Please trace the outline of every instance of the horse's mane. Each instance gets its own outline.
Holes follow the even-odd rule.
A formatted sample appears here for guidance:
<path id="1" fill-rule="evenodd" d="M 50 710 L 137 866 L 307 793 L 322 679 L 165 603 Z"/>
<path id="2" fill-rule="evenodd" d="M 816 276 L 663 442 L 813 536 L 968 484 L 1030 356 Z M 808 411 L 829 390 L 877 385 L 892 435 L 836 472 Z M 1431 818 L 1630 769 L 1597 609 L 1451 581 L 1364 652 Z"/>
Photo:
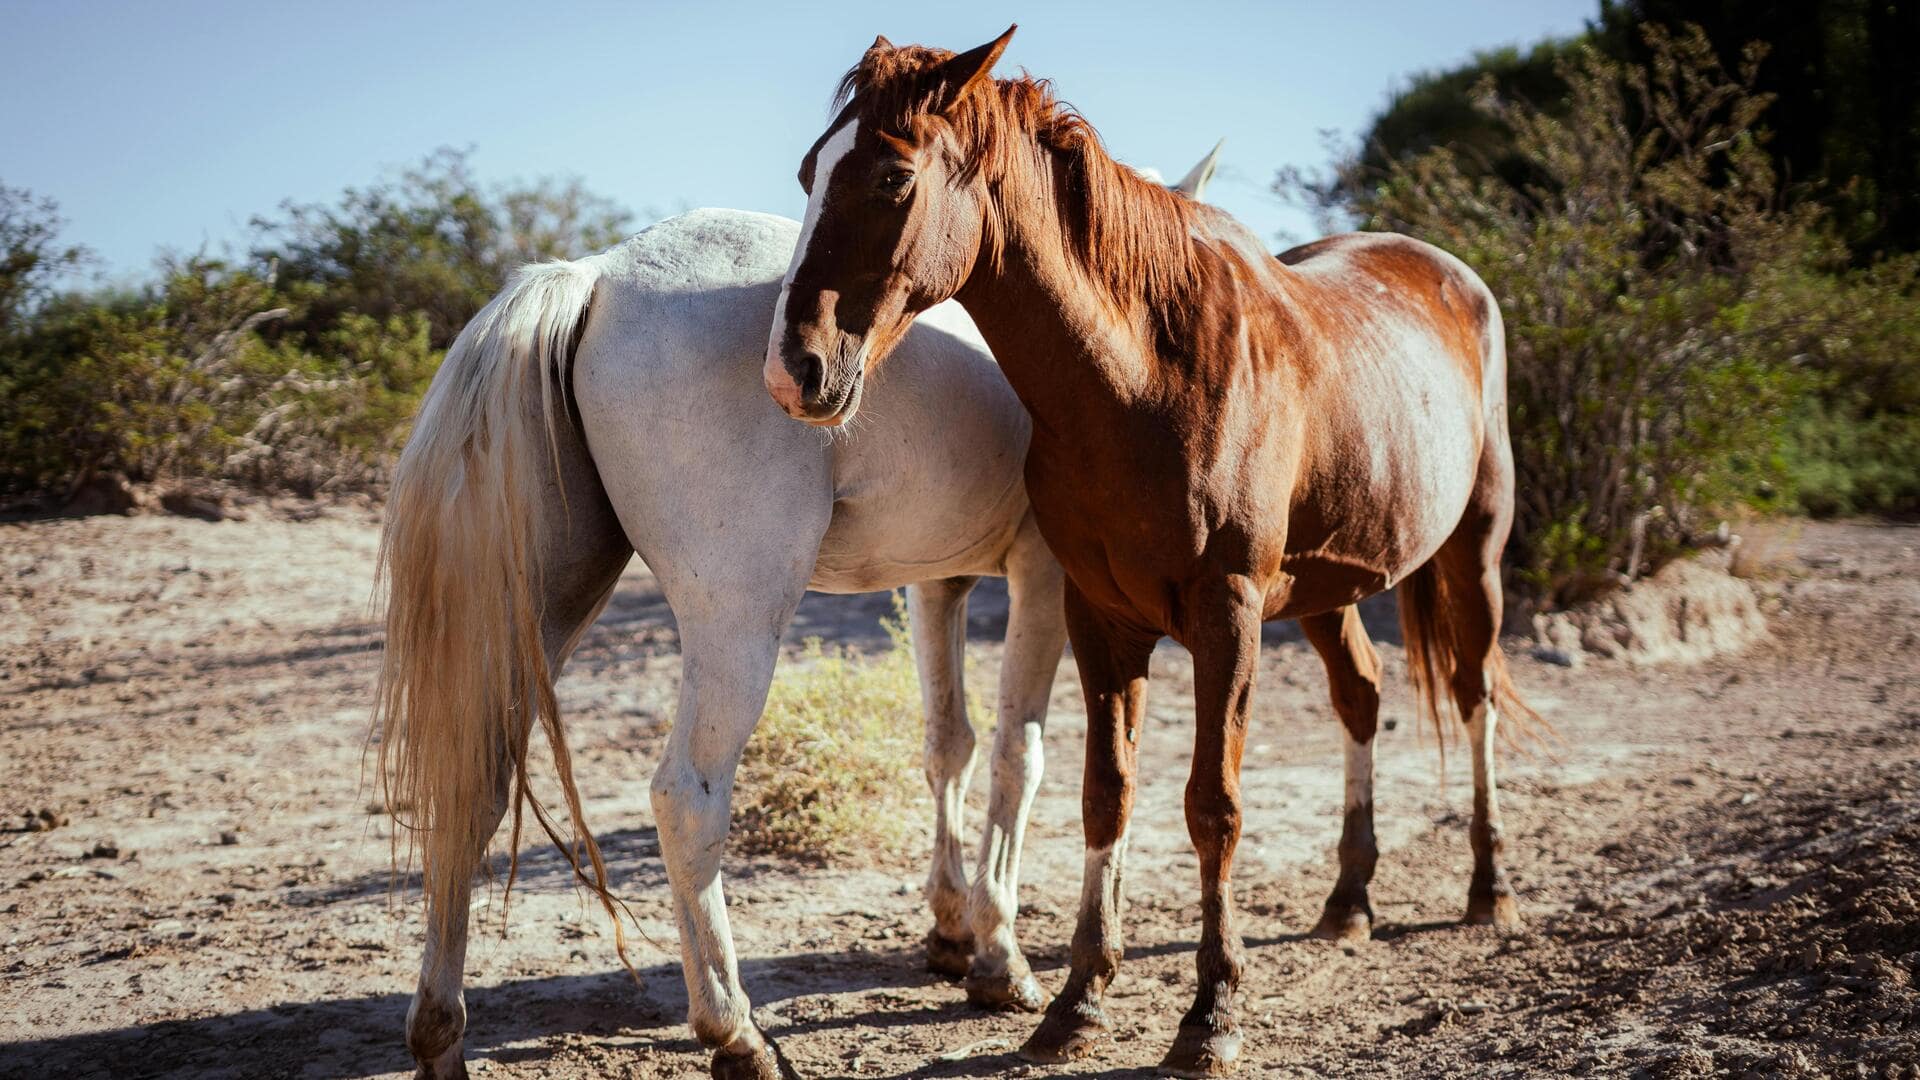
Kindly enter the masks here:
<path id="1" fill-rule="evenodd" d="M 1020 205 L 1038 196 L 1057 201 L 1065 249 L 1121 310 L 1140 300 L 1158 309 L 1177 302 L 1190 290 L 1196 273 L 1192 220 L 1196 207 L 1186 199 L 1145 179 L 1107 154 L 1093 125 L 1054 94 L 1051 82 L 1022 73 L 1018 78 L 986 80 L 940 118 L 951 128 L 963 155 L 963 180 L 984 172 L 1000 207 Z M 873 49 L 842 78 L 834 102 L 836 109 L 850 105 L 863 123 L 902 137 L 918 138 L 948 90 L 944 64 L 953 53 L 923 46 Z M 1048 179 L 1045 170 L 1020 167 L 1022 155 L 1030 159 L 1038 153 L 1050 155 L 1054 163 L 1052 191 L 1031 190 Z M 998 263 L 1006 232 L 994 212 L 989 214 L 988 255 Z"/>

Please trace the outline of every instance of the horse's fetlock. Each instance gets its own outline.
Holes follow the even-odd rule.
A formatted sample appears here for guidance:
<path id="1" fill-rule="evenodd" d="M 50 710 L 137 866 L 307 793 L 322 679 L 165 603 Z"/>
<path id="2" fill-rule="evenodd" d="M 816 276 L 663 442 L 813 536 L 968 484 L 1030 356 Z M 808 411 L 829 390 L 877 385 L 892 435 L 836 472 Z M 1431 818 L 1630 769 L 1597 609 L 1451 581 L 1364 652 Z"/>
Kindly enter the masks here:
<path id="1" fill-rule="evenodd" d="M 450 1003 L 436 997 L 416 997 L 407 1017 L 406 1036 L 407 1046 L 418 1062 L 430 1062 L 438 1058 L 459 1042 L 464 1030 L 466 1015 L 464 1003 L 457 998 Z"/>
<path id="2" fill-rule="evenodd" d="M 689 1024 L 698 1041 L 709 1049 L 735 1052 L 735 1043 L 743 1040 L 752 1041 L 746 1037 L 751 1025 L 743 1025 L 740 1018 L 732 1015 L 732 1009 L 717 1009 L 710 1012 L 697 1012 L 689 1018 Z"/>

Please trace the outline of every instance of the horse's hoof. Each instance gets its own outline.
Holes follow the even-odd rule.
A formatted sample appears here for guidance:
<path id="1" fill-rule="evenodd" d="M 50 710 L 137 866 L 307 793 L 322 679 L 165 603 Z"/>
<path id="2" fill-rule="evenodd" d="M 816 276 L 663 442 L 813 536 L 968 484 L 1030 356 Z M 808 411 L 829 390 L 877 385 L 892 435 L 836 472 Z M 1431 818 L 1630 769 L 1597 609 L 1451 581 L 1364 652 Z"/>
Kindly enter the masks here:
<path id="1" fill-rule="evenodd" d="M 735 1052 L 727 1048 L 715 1051 L 710 1069 L 713 1080 L 782 1080 L 777 1060 L 772 1052 L 770 1043 L 762 1039 L 745 1052 Z"/>
<path id="2" fill-rule="evenodd" d="M 406 1035 L 407 1046 L 417 1063 L 415 1080 L 467 1080 L 469 1075 L 464 1061 L 462 1039 L 466 1016 L 463 1001 L 449 1006 L 435 999 L 417 999 L 409 1008 Z"/>
<path id="3" fill-rule="evenodd" d="M 958 939 L 945 937 L 936 929 L 928 931 L 925 941 L 927 967 L 929 971 L 955 978 L 963 978 L 969 973 L 974 951 L 974 939 L 970 936 Z"/>
<path id="4" fill-rule="evenodd" d="M 1057 1064 L 1081 1059 L 1093 1055 L 1111 1041 L 1110 1029 L 1096 1007 L 1057 1014 L 1050 1012 L 1018 1052 L 1027 1061 L 1042 1064 Z"/>
<path id="5" fill-rule="evenodd" d="M 1173 1045 L 1159 1066 L 1161 1074 L 1181 1077 L 1202 1078 L 1226 1076 L 1234 1071 L 1243 1038 L 1237 1030 L 1218 1031 L 1204 1027 L 1182 1026 Z"/>
<path id="6" fill-rule="evenodd" d="M 1492 926 L 1504 929 L 1517 929 L 1523 925 L 1514 896 L 1509 893 L 1486 897 L 1470 896 L 1466 913 L 1462 920 L 1463 925 L 1478 926 Z"/>
<path id="7" fill-rule="evenodd" d="M 1355 942 L 1368 940 L 1371 936 L 1372 922 L 1370 915 L 1363 908 L 1337 907 L 1329 903 L 1317 924 L 1307 935 L 1312 939 L 1342 942 Z"/>
<path id="8" fill-rule="evenodd" d="M 1018 976 L 1006 974 L 986 976 L 968 975 L 966 989 L 968 1001 L 974 1006 L 992 1011 L 1038 1013 L 1047 1007 L 1050 999 L 1031 973 Z"/>

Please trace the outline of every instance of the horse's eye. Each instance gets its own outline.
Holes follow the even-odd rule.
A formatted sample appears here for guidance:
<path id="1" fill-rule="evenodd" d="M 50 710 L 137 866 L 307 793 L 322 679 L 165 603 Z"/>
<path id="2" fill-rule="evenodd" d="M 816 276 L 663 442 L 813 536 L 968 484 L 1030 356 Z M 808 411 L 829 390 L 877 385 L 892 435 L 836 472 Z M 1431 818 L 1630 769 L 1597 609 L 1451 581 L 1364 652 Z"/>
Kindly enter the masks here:
<path id="1" fill-rule="evenodd" d="M 891 194 L 897 194 L 905 190 L 912 182 L 915 174 L 909 170 L 893 170 L 883 175 L 880 182 L 880 187 L 885 191 Z"/>

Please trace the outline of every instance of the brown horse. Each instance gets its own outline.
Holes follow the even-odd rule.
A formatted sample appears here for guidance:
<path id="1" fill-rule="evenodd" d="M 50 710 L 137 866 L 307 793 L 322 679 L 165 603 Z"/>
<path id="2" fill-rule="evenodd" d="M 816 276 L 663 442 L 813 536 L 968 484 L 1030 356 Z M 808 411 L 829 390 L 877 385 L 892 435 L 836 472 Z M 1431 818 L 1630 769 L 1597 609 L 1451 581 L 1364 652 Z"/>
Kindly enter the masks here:
<path id="1" fill-rule="evenodd" d="M 1367 889 L 1375 861 L 1371 784 L 1380 666 L 1353 604 L 1398 583 L 1409 664 L 1428 715 L 1455 708 L 1466 721 L 1474 761 L 1473 869 L 1465 921 L 1512 926 L 1518 913 L 1504 876 L 1493 764 L 1496 710 L 1530 716 L 1513 691 L 1497 642 L 1502 607 L 1499 559 L 1512 520 L 1513 472 L 1506 422 L 1503 324 L 1488 288 L 1456 258 L 1406 237 L 1377 234 L 1331 238 L 1272 257 L 1227 214 L 1168 195 L 1110 159 L 1086 121 L 1055 100 L 1046 82 L 989 75 L 1012 32 L 965 54 L 876 42 L 841 84 L 845 106 L 800 166 L 809 213 L 772 329 L 764 375 L 770 393 L 790 415 L 817 424 L 843 424 L 857 411 L 865 373 L 883 360 L 917 313 L 953 296 L 972 314 L 1035 423 L 1025 471 L 1039 527 L 1068 573 L 1067 620 L 1090 715 L 1083 801 L 1087 862 L 1069 980 L 1023 1052 L 1046 1062 L 1086 1055 L 1108 1032 L 1100 999 L 1121 958 L 1121 879 L 1150 651 L 1166 635 L 1193 653 L 1198 723 L 1185 812 L 1202 871 L 1198 994 L 1162 1067 L 1185 1076 L 1228 1072 L 1240 1048 L 1235 992 L 1243 965 L 1228 879 L 1242 820 L 1238 776 L 1263 619 L 1298 619 L 1328 668 L 1349 751 L 1339 877 L 1316 934 L 1363 937 L 1372 925 Z"/>

